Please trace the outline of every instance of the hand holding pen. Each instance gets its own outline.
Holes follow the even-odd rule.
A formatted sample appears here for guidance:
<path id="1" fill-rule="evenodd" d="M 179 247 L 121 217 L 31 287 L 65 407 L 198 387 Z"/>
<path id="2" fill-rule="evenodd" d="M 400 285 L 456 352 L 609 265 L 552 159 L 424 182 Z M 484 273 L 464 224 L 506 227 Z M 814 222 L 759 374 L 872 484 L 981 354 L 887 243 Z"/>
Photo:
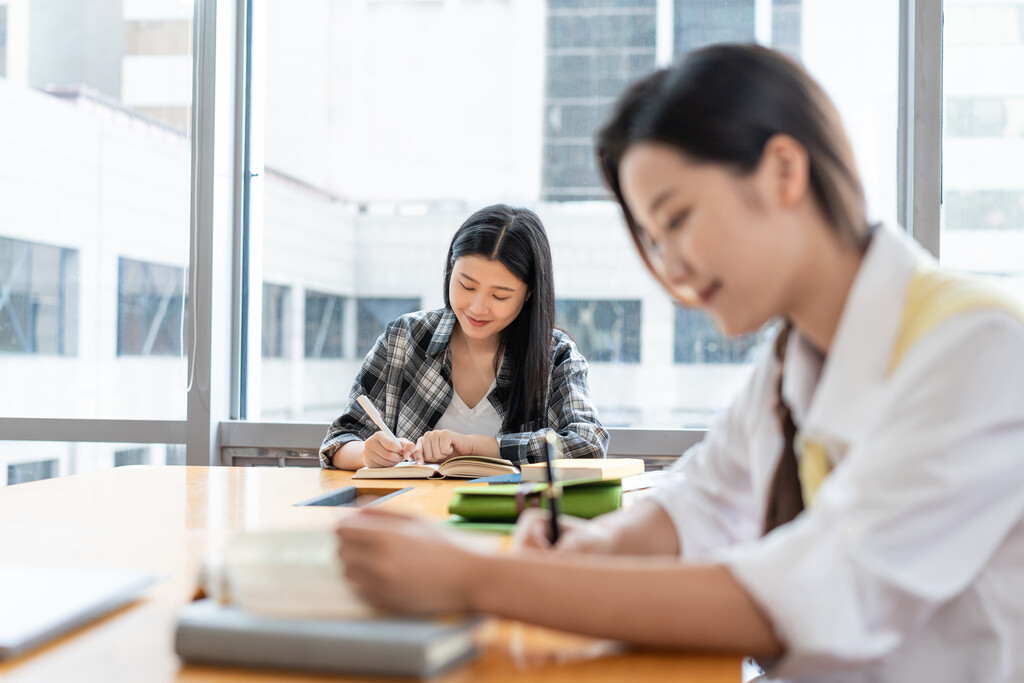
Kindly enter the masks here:
<path id="1" fill-rule="evenodd" d="M 374 467 L 388 467 L 410 459 L 410 455 L 415 448 L 415 444 L 409 440 L 396 437 L 386 424 L 374 405 L 366 396 L 358 396 L 357 401 L 379 430 L 364 442 L 363 459 L 367 466 Z"/>
<path id="2" fill-rule="evenodd" d="M 546 445 L 546 470 L 548 486 L 545 494 L 550 512 L 550 541 L 552 546 L 556 545 L 559 539 L 559 521 L 561 498 L 561 486 L 556 482 L 553 461 L 559 459 L 561 455 L 556 433 L 549 428 L 545 433 Z"/>

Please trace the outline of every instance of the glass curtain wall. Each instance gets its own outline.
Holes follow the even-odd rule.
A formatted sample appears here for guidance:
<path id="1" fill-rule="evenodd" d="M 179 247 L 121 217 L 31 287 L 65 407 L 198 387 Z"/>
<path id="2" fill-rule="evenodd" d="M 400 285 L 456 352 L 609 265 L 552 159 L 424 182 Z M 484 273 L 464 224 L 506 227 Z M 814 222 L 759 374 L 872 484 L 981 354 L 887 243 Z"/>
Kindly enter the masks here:
<path id="1" fill-rule="evenodd" d="M 984 277 L 1024 297 L 1024 162 L 1024 80 L 1019 75 L 1024 72 L 1024 2 L 998 2 L 975 0 L 944 0 L 943 77 L 942 220 L 940 234 L 940 260 L 945 267 Z"/>
<path id="2" fill-rule="evenodd" d="M 262 91 L 261 127 L 251 144 L 264 162 L 251 213 L 264 286 L 251 286 L 249 328 L 261 328 L 263 358 L 248 365 L 248 419 L 329 422 L 345 407 L 350 386 L 368 347 L 391 319 L 408 311 L 442 307 L 442 266 L 451 235 L 468 215 L 484 205 L 501 202 L 533 208 L 545 223 L 553 249 L 558 325 L 568 330 L 591 363 L 590 385 L 603 420 L 612 427 L 703 427 L 727 401 L 743 377 L 760 336 L 724 340 L 702 314 L 676 309 L 643 268 L 595 167 L 592 136 L 618 94 L 633 80 L 695 48 L 719 41 L 755 41 L 778 48 L 804 63 L 834 97 L 850 131 L 869 194 L 872 217 L 884 221 L 895 214 L 898 69 L 898 11 L 891 1 L 775 0 L 449 0 L 444 2 L 256 0 L 253 81 Z"/>
<path id="3" fill-rule="evenodd" d="M 185 420 L 185 368 L 180 341 L 188 259 L 190 180 L 190 139 L 192 0 L 0 0 L 0 378 L 0 417 L 11 418 Z M 121 446 L 54 443 L 30 445 L 0 441 L 0 486 L 40 476 L 64 475 L 130 460 Z M 146 462 L 176 462 L 162 445 Z"/>

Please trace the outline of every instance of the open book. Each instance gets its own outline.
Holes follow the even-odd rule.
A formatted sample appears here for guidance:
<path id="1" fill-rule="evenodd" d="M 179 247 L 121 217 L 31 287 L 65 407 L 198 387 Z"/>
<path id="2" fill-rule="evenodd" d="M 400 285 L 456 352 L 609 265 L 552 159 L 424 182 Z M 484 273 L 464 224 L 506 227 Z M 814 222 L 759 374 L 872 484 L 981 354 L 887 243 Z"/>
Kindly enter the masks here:
<path id="1" fill-rule="evenodd" d="M 646 467 L 642 458 L 585 458 L 573 459 L 564 458 L 551 461 L 557 483 L 583 479 L 589 479 L 612 480 L 644 473 Z M 535 463 L 522 466 L 522 481 L 535 481 L 540 482 L 547 481 L 546 463 Z"/>
<path id="2" fill-rule="evenodd" d="M 477 456 L 456 456 L 442 463 L 428 463 L 420 464 L 410 461 L 404 461 L 393 466 L 376 468 L 364 467 L 357 470 L 353 475 L 353 479 L 408 479 L 431 478 L 475 478 L 506 474 L 514 474 L 519 472 L 518 468 L 506 459 Z"/>

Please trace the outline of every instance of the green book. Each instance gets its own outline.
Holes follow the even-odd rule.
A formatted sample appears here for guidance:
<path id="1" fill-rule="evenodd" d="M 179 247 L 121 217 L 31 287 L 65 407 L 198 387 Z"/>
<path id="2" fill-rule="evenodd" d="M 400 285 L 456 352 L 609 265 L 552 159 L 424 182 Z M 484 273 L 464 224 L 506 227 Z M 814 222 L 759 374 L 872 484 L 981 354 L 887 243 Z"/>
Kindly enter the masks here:
<path id="1" fill-rule="evenodd" d="M 525 482 L 521 484 L 502 484 L 486 486 L 457 488 L 449 506 L 450 513 L 472 522 L 514 522 L 523 510 L 532 507 L 548 508 L 545 494 L 548 484 L 538 482 Z M 565 514 L 589 519 L 621 507 L 622 489 L 620 480 L 578 480 L 562 484 L 562 502 L 561 511 Z"/>

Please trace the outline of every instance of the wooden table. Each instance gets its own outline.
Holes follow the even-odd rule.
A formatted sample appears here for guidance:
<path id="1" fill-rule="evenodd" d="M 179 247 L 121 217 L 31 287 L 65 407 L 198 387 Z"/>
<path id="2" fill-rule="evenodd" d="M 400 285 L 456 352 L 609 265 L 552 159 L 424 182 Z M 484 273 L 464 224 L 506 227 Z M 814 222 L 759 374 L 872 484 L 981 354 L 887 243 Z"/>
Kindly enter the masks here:
<path id="1" fill-rule="evenodd" d="M 0 563 L 137 568 L 163 576 L 140 601 L 33 652 L 0 664 L 0 679 L 7 683 L 70 681 L 107 683 L 119 681 L 344 681 L 350 678 L 215 667 L 184 666 L 172 652 L 176 610 L 191 597 L 202 559 L 236 530 L 329 527 L 340 513 L 338 508 L 292 505 L 350 483 L 350 473 L 302 468 L 126 467 L 0 488 Z M 443 683 L 470 681 L 608 681 L 739 682 L 739 657 L 628 651 L 616 643 L 571 635 L 509 621 L 491 620 L 480 629 L 481 658 L 439 679 Z M 457 481 L 366 481 L 359 485 L 370 489 L 415 487 L 380 504 L 390 509 L 433 518 L 446 517 L 448 500 Z"/>

